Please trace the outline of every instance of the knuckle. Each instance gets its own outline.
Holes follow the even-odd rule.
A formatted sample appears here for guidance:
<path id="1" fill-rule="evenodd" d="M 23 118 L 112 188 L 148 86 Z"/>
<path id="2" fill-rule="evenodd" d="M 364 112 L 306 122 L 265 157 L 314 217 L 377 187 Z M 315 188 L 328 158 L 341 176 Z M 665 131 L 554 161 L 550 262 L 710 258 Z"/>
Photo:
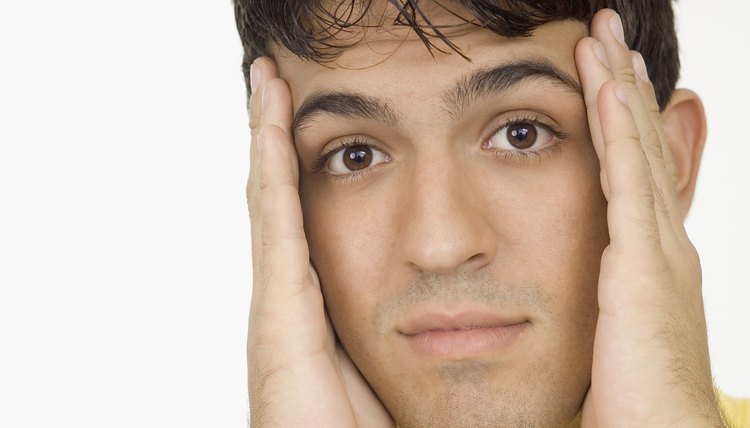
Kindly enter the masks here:
<path id="1" fill-rule="evenodd" d="M 261 123 L 261 118 L 259 114 L 257 115 L 251 114 L 250 119 L 249 125 L 251 130 L 251 136 L 253 137 L 257 137 Z"/>
<path id="2" fill-rule="evenodd" d="M 652 192 L 644 191 L 633 195 L 635 199 L 642 201 L 644 205 L 649 206 L 653 206 L 655 198 Z M 650 220 L 648 221 L 643 221 L 638 225 L 645 226 L 656 226 Z"/>
<path id="3" fill-rule="evenodd" d="M 635 88 L 637 81 L 635 71 L 632 67 L 625 67 L 618 70 L 614 72 L 615 79 L 623 83 L 625 83 Z"/>
<path id="4" fill-rule="evenodd" d="M 249 107 L 249 114 L 250 128 L 254 129 L 258 128 L 261 124 L 262 115 L 260 103 L 257 92 L 251 96 Z"/>
<path id="5" fill-rule="evenodd" d="M 260 177 L 259 189 L 264 198 L 267 193 L 276 193 L 286 191 L 290 191 L 298 192 L 296 183 L 290 174 L 286 174 L 281 177 L 276 179 L 272 182 L 263 176 Z"/>
<path id="6" fill-rule="evenodd" d="M 660 120 L 661 118 L 661 111 L 659 106 L 656 100 L 655 96 L 651 95 L 653 96 L 648 97 L 645 103 L 645 108 L 648 114 L 654 118 Z M 653 93 L 653 90 L 650 90 L 649 93 Z"/>
<path id="7" fill-rule="evenodd" d="M 269 243 L 276 241 L 291 241 L 305 240 L 305 235 L 302 224 L 303 224 L 302 215 L 299 205 L 294 203 L 279 202 L 280 197 L 273 197 L 273 195 L 263 195 L 269 198 L 264 198 L 260 205 L 261 210 L 260 221 L 261 228 L 264 234 L 263 237 L 270 239 L 262 241 Z"/>
<path id="8" fill-rule="evenodd" d="M 621 143 L 620 144 L 631 146 L 636 146 L 640 147 L 641 145 L 641 139 L 639 135 L 631 134 L 627 135 L 623 135 L 618 138 L 614 141 Z"/>
<path id="9" fill-rule="evenodd" d="M 286 229 L 274 227 L 273 220 L 265 217 L 262 222 L 262 228 L 261 232 L 263 241 L 263 253 L 276 253 L 280 245 L 286 246 L 289 245 L 298 245 L 305 240 L 304 232 L 297 228 Z M 286 250 L 280 252 L 284 254 Z"/>

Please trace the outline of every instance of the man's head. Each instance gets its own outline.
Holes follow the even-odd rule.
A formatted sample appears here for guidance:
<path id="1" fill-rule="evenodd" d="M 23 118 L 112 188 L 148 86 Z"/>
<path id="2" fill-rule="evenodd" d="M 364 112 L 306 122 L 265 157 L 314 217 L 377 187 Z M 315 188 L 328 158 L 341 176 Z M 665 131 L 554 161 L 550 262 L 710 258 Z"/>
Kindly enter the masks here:
<path id="1" fill-rule="evenodd" d="M 249 63 L 260 54 L 273 57 L 291 89 L 295 114 L 294 137 L 300 164 L 300 192 L 311 259 L 320 277 L 325 302 L 338 337 L 360 371 L 401 426 L 560 426 L 575 418 L 588 388 L 597 311 L 597 283 L 601 254 L 608 242 L 605 201 L 600 186 L 600 166 L 593 147 L 574 57 L 577 42 L 587 35 L 587 23 L 595 9 L 613 5 L 623 14 L 633 48 L 644 52 L 666 117 L 679 69 L 670 3 L 653 1 L 534 5 L 541 2 L 419 2 L 309 2 L 237 1 L 237 21 L 246 51 L 244 66 L 249 88 Z M 495 336 L 482 331 L 459 347 L 475 349 L 467 355 L 445 346 L 458 343 L 439 329 L 459 325 L 469 328 L 503 326 Z M 688 205 L 695 176 L 686 184 Z"/>

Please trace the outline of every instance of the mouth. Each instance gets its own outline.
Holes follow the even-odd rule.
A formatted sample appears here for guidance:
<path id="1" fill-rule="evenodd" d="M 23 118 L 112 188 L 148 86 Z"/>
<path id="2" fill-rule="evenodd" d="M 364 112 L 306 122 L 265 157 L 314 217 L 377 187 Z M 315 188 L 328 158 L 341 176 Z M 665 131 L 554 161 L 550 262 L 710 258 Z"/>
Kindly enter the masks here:
<path id="1" fill-rule="evenodd" d="M 414 351 L 420 354 L 438 357 L 469 357 L 485 353 L 496 352 L 509 348 L 513 344 L 530 328 L 531 324 L 529 320 L 523 317 L 506 316 L 489 312 L 477 311 L 469 311 L 454 313 L 437 311 L 422 313 L 406 321 L 398 330 Z"/>

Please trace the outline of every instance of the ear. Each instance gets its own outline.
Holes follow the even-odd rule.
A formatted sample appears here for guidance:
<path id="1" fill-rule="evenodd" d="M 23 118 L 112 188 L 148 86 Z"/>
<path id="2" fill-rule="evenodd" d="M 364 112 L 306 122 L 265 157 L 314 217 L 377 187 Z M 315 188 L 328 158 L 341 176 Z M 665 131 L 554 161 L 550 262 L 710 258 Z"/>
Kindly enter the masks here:
<path id="1" fill-rule="evenodd" d="M 666 140 L 676 167 L 676 191 L 682 219 L 684 221 L 691 206 L 695 190 L 697 177 L 706 137 L 707 130 L 705 114 L 702 102 L 695 92 L 685 89 L 677 89 L 673 93 L 669 103 L 661 114 Z"/>

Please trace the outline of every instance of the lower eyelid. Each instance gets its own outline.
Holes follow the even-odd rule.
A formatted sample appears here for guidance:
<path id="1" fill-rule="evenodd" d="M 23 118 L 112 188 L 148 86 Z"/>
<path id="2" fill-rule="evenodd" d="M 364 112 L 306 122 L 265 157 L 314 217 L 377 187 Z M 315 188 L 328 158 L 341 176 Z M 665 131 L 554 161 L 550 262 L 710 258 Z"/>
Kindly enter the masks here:
<path id="1" fill-rule="evenodd" d="M 536 160 L 541 163 L 543 160 L 551 158 L 556 153 L 560 152 L 562 148 L 562 139 L 555 138 L 553 142 L 548 146 L 536 151 L 515 151 L 490 148 L 487 150 L 492 150 L 495 157 L 500 161 L 513 162 L 518 162 L 524 165 L 528 164 L 531 160 Z"/>
<path id="2" fill-rule="evenodd" d="M 319 173 L 324 179 L 329 180 L 334 182 L 351 183 L 363 179 L 373 173 L 377 172 L 380 168 L 381 164 L 377 164 L 375 165 L 356 172 L 345 174 L 333 174 L 322 171 Z"/>

